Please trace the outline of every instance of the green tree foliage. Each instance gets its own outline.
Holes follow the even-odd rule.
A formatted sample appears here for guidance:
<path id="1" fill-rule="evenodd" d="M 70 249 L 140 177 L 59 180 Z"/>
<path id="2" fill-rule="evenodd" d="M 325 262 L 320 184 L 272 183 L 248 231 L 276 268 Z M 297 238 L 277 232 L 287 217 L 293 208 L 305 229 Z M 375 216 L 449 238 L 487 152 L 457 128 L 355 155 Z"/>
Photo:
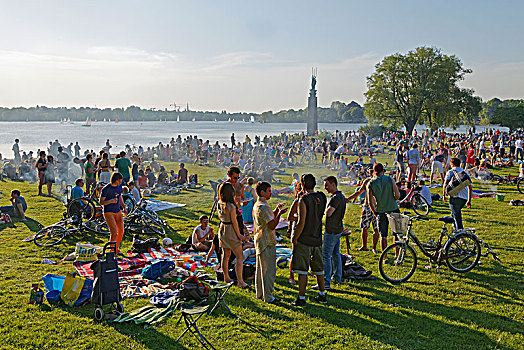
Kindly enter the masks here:
<path id="1" fill-rule="evenodd" d="M 524 99 L 513 99 L 501 100 L 498 98 L 494 98 L 482 104 L 482 109 L 479 115 L 481 119 L 481 124 L 489 124 L 492 120 L 494 116 L 495 111 L 500 107 L 514 107 L 524 103 Z"/>
<path id="2" fill-rule="evenodd" d="M 504 127 L 508 127 L 512 131 L 519 129 L 524 129 L 524 102 L 518 105 L 513 107 L 499 107 L 494 111 L 494 115 L 491 121 L 493 123 Z"/>
<path id="3" fill-rule="evenodd" d="M 366 93 L 365 114 L 368 119 L 380 121 L 387 125 L 402 126 L 411 134 L 416 124 L 425 124 L 433 129 L 441 127 L 454 126 L 466 123 L 472 124 L 481 107 L 479 98 L 473 96 L 473 90 L 463 89 L 456 84 L 472 71 L 464 68 L 461 61 L 456 56 L 443 54 L 439 49 L 427 47 L 420 47 L 404 55 L 399 53 L 386 57 L 375 66 L 375 72 L 367 78 L 368 91 Z"/>

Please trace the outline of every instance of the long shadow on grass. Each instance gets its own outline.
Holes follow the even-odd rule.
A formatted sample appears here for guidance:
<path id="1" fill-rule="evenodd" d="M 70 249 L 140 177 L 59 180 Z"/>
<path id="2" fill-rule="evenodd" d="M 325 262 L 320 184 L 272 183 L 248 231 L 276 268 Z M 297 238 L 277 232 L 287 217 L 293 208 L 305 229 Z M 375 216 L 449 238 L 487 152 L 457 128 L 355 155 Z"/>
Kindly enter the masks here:
<path id="1" fill-rule="evenodd" d="M 447 306 L 404 297 L 378 289 L 378 285 L 371 286 L 359 285 L 359 289 L 366 293 L 353 292 L 360 297 L 369 299 L 372 304 L 376 305 L 378 300 L 383 306 L 375 307 L 339 297 L 332 293 L 328 295 L 328 307 L 311 302 L 303 309 L 290 307 L 286 303 L 281 306 L 297 312 L 301 312 L 339 327 L 353 329 L 377 341 L 403 349 L 424 348 L 455 348 L 459 346 L 471 346 L 471 344 L 481 344 L 486 347 L 500 347 L 500 344 L 493 341 L 483 333 L 456 323 L 480 324 L 484 327 L 491 329 L 500 326 L 506 331 L 517 332 L 521 325 L 512 321 L 496 315 L 487 314 L 493 317 L 493 323 L 483 323 L 486 317 L 486 313 L 473 310 Z M 436 320 L 444 315 L 446 320 Z M 351 314 L 342 310 L 353 310 Z M 411 309 L 419 312 L 414 313 Z"/>
<path id="2" fill-rule="evenodd" d="M 175 342 L 175 340 L 178 335 L 174 338 L 168 336 L 158 331 L 153 327 L 145 325 L 138 325 L 131 323 L 118 324 L 110 323 L 105 323 L 116 331 L 132 339 L 137 342 L 141 343 L 148 348 L 153 350 L 172 349 L 188 349 L 180 343 Z M 55 306 L 73 315 L 86 320 L 86 324 L 93 320 L 94 306 L 80 307 L 69 307 L 62 303 Z M 187 334 L 183 337 L 191 340 L 196 344 L 197 342 L 195 338 L 191 339 L 192 335 Z"/>

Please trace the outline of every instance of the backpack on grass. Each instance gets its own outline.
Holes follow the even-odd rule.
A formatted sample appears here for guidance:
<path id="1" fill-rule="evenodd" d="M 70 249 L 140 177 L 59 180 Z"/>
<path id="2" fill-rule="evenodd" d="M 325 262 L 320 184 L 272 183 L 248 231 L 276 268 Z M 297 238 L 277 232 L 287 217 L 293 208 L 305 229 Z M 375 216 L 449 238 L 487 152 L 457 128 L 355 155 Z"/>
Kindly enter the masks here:
<path id="1" fill-rule="evenodd" d="M 142 277 L 151 280 L 155 280 L 161 277 L 175 268 L 175 262 L 168 260 L 162 260 L 154 263 L 145 267 L 142 271 Z"/>

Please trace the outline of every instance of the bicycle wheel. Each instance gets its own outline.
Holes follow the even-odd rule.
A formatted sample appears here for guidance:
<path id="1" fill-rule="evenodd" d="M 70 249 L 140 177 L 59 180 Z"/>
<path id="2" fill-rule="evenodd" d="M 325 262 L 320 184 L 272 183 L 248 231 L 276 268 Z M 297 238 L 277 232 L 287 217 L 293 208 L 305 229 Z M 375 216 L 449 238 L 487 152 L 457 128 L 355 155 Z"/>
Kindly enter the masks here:
<path id="1" fill-rule="evenodd" d="M 164 219 L 159 216 L 155 211 L 148 209 L 144 212 L 143 217 L 147 217 L 153 221 L 155 221 L 158 225 L 162 226 L 166 226 L 167 224 Z"/>
<path id="2" fill-rule="evenodd" d="M 67 235 L 68 231 L 65 227 L 57 225 L 52 225 L 54 226 L 49 226 L 44 228 L 37 233 L 34 238 L 34 242 L 37 246 L 42 247 L 49 247 L 57 244 L 61 242 Z"/>
<path id="3" fill-rule="evenodd" d="M 379 271 L 383 278 L 390 283 L 396 284 L 405 282 L 414 274 L 417 263 L 417 258 L 415 250 L 409 245 L 405 243 L 397 242 L 387 247 L 381 254 L 379 262 Z"/>
<path id="4" fill-rule="evenodd" d="M 135 202 L 134 198 L 129 194 L 123 194 L 122 197 L 127 213 L 131 213 L 134 211 L 136 203 Z"/>
<path id="5" fill-rule="evenodd" d="M 453 271 L 459 273 L 468 272 L 476 266 L 481 256 L 481 250 L 479 242 L 476 236 L 467 232 L 456 234 L 456 235 L 450 238 L 450 242 L 446 246 L 444 251 L 447 266 Z"/>
<path id="6" fill-rule="evenodd" d="M 97 234 L 109 235 L 110 231 L 105 221 L 100 221 L 92 220 L 90 221 L 84 222 L 83 225 L 86 229 Z"/>
<path id="7" fill-rule="evenodd" d="M 415 213 L 418 215 L 426 216 L 429 212 L 429 206 L 426 200 L 421 194 L 417 193 L 416 193 L 412 196 L 411 201 L 412 207 Z"/>
<path id="8" fill-rule="evenodd" d="M 73 200 L 68 204 L 67 209 L 67 213 L 68 217 L 76 216 L 84 221 L 88 221 L 94 218 L 96 210 L 96 206 L 92 200 L 86 197 L 81 197 Z"/>
<path id="9" fill-rule="evenodd" d="M 163 226 L 159 224 L 156 220 L 152 220 L 151 218 L 147 216 L 143 216 L 142 218 L 142 222 L 145 229 L 144 233 L 149 234 L 156 234 L 161 236 L 165 236 L 165 230 Z"/>
<path id="10" fill-rule="evenodd" d="M 517 182 L 517 190 L 520 192 L 518 193 L 524 194 L 524 178 L 519 178 Z"/>

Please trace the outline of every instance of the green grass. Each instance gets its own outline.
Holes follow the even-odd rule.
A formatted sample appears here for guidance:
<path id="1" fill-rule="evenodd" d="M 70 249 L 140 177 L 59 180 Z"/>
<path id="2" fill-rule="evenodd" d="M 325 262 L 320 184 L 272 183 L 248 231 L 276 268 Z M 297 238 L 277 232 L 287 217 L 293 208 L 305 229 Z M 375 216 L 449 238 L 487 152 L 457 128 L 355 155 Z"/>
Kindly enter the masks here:
<path id="1" fill-rule="evenodd" d="M 310 302 L 303 310 L 288 305 L 296 296 L 298 287 L 288 285 L 288 269 L 278 269 L 275 294 L 283 298 L 281 305 L 268 305 L 255 299 L 252 292 L 233 288 L 226 298 L 233 311 L 256 327 L 249 327 L 231 318 L 222 310 L 199 321 L 202 331 L 218 349 L 325 349 L 382 349 L 511 349 L 524 348 L 524 311 L 523 272 L 524 246 L 522 224 L 524 217 L 524 208 L 507 206 L 511 198 L 521 198 L 514 185 L 503 185 L 498 190 L 506 195 L 506 202 L 497 202 L 494 198 L 474 199 L 472 209 L 463 211 L 466 227 L 475 227 L 479 236 L 488 242 L 504 261 L 501 265 L 490 258 L 482 258 L 482 264 L 467 274 L 455 274 L 443 266 L 440 276 L 436 269 L 424 269 L 427 261 L 418 250 L 419 264 L 409 283 L 393 287 L 380 278 L 375 280 L 345 283 L 328 295 L 328 306 Z M 185 327 L 176 324 L 178 317 L 174 316 L 167 321 L 150 328 L 130 324 L 114 325 L 93 322 L 93 305 L 75 308 L 52 305 L 50 311 L 28 304 L 30 284 L 39 282 L 46 273 L 64 274 L 72 269 L 71 262 L 53 266 L 39 264 L 43 258 L 59 259 L 72 251 L 75 240 L 70 240 L 58 247 L 43 249 L 21 240 L 38 230 L 38 224 L 47 225 L 59 220 L 65 207 L 55 199 L 36 196 L 36 185 L 0 181 L 1 204 L 6 205 L 10 189 L 20 188 L 29 205 L 28 216 L 31 220 L 26 223 L 18 222 L 11 226 L 0 225 L 0 348 L 47 349 L 146 349 L 199 348 L 194 338 L 186 335 L 179 344 L 174 341 Z M 169 237 L 180 244 L 190 233 L 200 215 L 209 212 L 213 196 L 211 188 L 207 186 L 200 190 L 190 191 L 174 196 L 160 196 L 159 199 L 187 203 L 186 207 L 173 209 L 162 213 L 170 225 Z M 360 246 L 359 206 L 349 205 L 344 221 L 353 229 L 351 241 L 353 247 Z M 416 223 L 414 229 L 420 239 L 438 238 L 439 221 L 432 220 L 428 223 Z M 377 257 L 370 252 L 354 252 L 349 252 L 360 263 L 379 277 Z M 225 169 L 189 166 L 190 173 L 198 172 L 201 183 L 222 177 Z M 450 214 L 446 203 L 437 201 L 430 215 L 431 219 Z M 125 299 L 124 306 L 129 311 L 148 304 L 148 299 Z M 299 168 L 287 170 L 302 173 L 310 171 L 317 175 L 328 175 L 329 171 L 317 167 L 313 169 Z M 272 205 L 280 201 L 291 202 L 290 195 L 271 199 Z M 353 192 L 353 188 L 340 186 L 345 195 Z M 125 237 L 124 248 L 131 245 L 130 237 Z M 98 237 L 90 237 L 93 243 L 102 243 Z M 290 183 L 290 176 L 281 177 L 284 183 Z M 307 296 L 311 299 L 316 293 L 308 289 Z M 167 163 L 168 169 L 174 168 L 177 164 Z M 498 171 L 506 176 L 508 170 Z M 347 250 L 341 241 L 342 252 Z M 510 171 L 516 175 L 516 167 Z M 481 185 L 475 181 L 475 189 Z M 308 285 L 315 284 L 311 278 Z"/>

